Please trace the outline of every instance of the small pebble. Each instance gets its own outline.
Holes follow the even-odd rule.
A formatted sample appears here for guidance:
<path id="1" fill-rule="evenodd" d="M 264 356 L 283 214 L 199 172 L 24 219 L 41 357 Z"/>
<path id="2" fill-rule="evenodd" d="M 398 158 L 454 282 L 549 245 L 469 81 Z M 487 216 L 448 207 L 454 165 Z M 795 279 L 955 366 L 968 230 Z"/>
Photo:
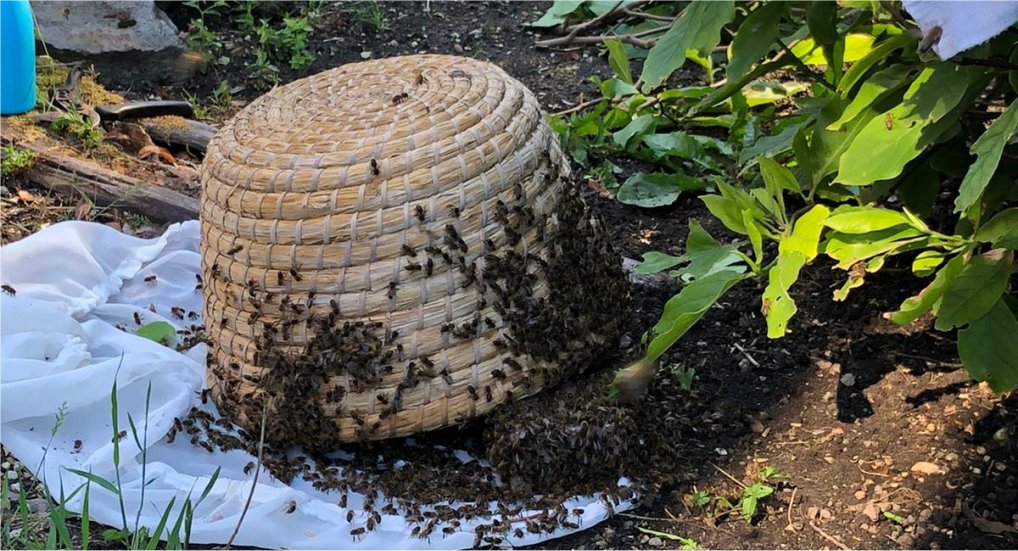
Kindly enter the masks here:
<path id="1" fill-rule="evenodd" d="M 656 547 L 661 547 L 665 544 L 664 543 L 659 537 L 653 537 L 647 542 L 649 546 Z"/>

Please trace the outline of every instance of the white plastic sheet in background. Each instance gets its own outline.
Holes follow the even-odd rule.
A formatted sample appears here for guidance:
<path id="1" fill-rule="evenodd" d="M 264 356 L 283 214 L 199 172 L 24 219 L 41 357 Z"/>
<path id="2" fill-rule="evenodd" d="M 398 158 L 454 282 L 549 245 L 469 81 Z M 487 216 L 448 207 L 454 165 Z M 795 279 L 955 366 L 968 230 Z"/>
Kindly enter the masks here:
<path id="1" fill-rule="evenodd" d="M 130 527 L 140 507 L 142 525 L 153 529 L 172 497 L 179 507 L 190 491 L 196 498 L 218 466 L 222 468 L 219 480 L 194 515 L 192 543 L 225 543 L 235 527 L 250 490 L 254 473 L 244 474 L 244 466 L 255 458 L 240 450 L 211 453 L 191 445 L 185 434 L 169 445 L 163 440 L 175 417 L 184 417 L 192 406 L 200 406 L 199 392 L 204 383 L 204 344 L 183 354 L 134 334 L 136 312 L 144 324 L 162 320 L 180 329 L 197 321 L 176 319 L 170 312 L 171 305 L 201 313 L 201 294 L 194 291 L 199 265 L 197 221 L 171 226 L 162 237 L 149 240 L 133 238 L 101 224 L 78 222 L 60 223 L 0 249 L 0 280 L 16 289 L 16 295 L 0 297 L 0 440 L 28 469 L 43 464 L 36 475 L 58 494 L 61 482 L 66 493 L 85 482 L 67 468 L 89 471 L 108 480 L 115 480 L 110 402 L 114 378 L 118 384 L 119 428 L 128 430 L 128 413 L 140 431 L 148 424 L 145 501 L 141 503 L 142 472 L 141 451 L 131 435 L 120 441 L 120 478 Z M 385 515 L 376 529 L 355 540 L 349 531 L 366 523 L 361 496 L 351 493 L 347 504 L 356 514 L 349 523 L 336 495 L 319 492 L 302 479 L 285 486 L 263 471 L 235 545 L 277 548 L 453 549 L 470 547 L 474 540 L 473 527 L 491 519 L 468 520 L 451 536 L 436 530 L 427 541 L 412 536 L 403 516 Z M 120 503 L 114 495 L 93 484 L 90 493 L 90 516 L 96 521 L 116 527 L 122 526 Z M 586 511 L 578 523 L 583 530 L 605 519 L 609 515 L 598 496 L 576 497 L 565 506 Z M 506 545 L 528 545 L 574 532 L 565 528 L 543 536 L 528 533 L 522 520 L 523 539 L 508 534 Z M 57 411 L 65 410 L 62 425 L 50 441 Z M 79 512 L 83 495 L 79 493 L 67 508 Z M 146 420 L 144 395 L 151 383 L 152 395 Z M 291 499 L 297 503 L 296 512 L 286 513 Z M 628 510 L 632 504 L 622 503 L 615 511 Z"/>
<path id="2" fill-rule="evenodd" d="M 925 37 L 935 27 L 940 27 L 942 33 L 938 43 L 933 46 L 934 52 L 942 59 L 948 59 L 959 53 L 981 44 L 999 34 L 1018 21 L 1018 1 L 988 1 L 976 0 L 954 1 L 930 0 L 904 0 L 903 5 L 919 26 Z"/>

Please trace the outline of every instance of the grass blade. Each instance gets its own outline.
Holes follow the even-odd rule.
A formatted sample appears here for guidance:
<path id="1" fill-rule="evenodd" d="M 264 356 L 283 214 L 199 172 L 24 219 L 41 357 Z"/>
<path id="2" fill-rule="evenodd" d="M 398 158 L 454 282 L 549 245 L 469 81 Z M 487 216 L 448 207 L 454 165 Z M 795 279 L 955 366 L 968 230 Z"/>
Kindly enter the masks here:
<path id="1" fill-rule="evenodd" d="M 90 492 L 91 482 L 86 482 L 81 514 L 81 550 L 88 550 L 90 541 L 90 523 L 89 508 Z"/>
<path id="2" fill-rule="evenodd" d="M 163 532 L 175 502 L 176 497 L 173 497 L 167 506 L 158 523 L 149 541 L 145 547 L 146 550 L 155 550 L 160 540 L 160 537 Z"/>
<path id="3" fill-rule="evenodd" d="M 83 477 L 90 481 L 95 483 L 104 489 L 114 494 L 120 496 L 120 490 L 110 482 L 92 473 L 83 471 L 76 469 L 72 469 L 68 468 L 67 470 L 73 473 Z"/>

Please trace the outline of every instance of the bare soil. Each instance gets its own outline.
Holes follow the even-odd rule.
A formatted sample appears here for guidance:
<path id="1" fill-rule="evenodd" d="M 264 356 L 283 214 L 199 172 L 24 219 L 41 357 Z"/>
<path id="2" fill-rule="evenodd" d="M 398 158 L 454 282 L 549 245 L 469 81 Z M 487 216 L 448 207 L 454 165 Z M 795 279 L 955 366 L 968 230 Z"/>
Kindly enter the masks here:
<path id="1" fill-rule="evenodd" d="M 832 292 L 841 285 L 843 274 L 821 261 L 807 269 L 792 291 L 799 308 L 785 339 L 768 340 L 759 307 L 762 288 L 749 282 L 733 289 L 662 361 L 663 367 L 680 362 L 697 371 L 690 390 L 676 390 L 663 369 L 640 408 L 657 409 L 658 429 L 674 435 L 670 481 L 644 497 L 641 507 L 573 536 L 549 542 L 539 548 L 675 548 L 681 541 L 641 531 L 647 529 L 692 539 L 705 548 L 957 548 L 1002 549 L 1018 547 L 1018 395 L 999 396 L 970 379 L 956 357 L 953 333 L 936 333 L 925 318 L 901 328 L 881 317 L 923 286 L 904 265 L 891 265 L 871 277 L 844 302 L 832 301 Z M 363 51 L 377 58 L 425 51 L 470 56 L 495 62 L 531 88 L 550 113 L 577 104 L 594 90 L 587 77 L 609 71 L 594 49 L 565 52 L 539 51 L 532 46 L 537 34 L 523 26 L 546 10 L 546 3 L 432 3 L 428 14 L 423 3 L 382 4 L 391 28 L 378 33 L 338 9 L 328 9 L 311 39 L 317 56 L 312 72 L 363 59 Z M 694 197 L 683 197 L 672 207 L 650 211 L 628 207 L 591 192 L 587 199 L 605 221 L 624 256 L 635 258 L 650 250 L 679 253 L 690 218 L 700 219 L 715 236 L 729 237 Z M 206 97 L 224 78 L 234 84 L 246 82 L 244 65 L 252 56 L 239 32 L 219 30 L 225 43 L 232 46 L 230 64 L 179 82 L 137 82 L 127 72 L 100 76 L 107 87 L 133 95 L 180 99 L 184 90 Z M 750 521 L 694 506 L 689 496 L 700 490 L 734 500 L 768 466 L 782 472 Z M 637 286 L 628 343 L 637 343 L 676 289 L 666 286 Z M 7 231 L 13 225 L 33 230 L 52 218 L 52 211 L 36 209 L 36 222 L 21 203 L 16 210 L 4 204 L 4 243 L 24 236 L 27 231 Z M 191 16 L 177 4 L 167 9 L 180 26 Z M 261 92 L 246 88 L 235 94 L 239 106 Z M 3 182 L 14 195 L 23 184 L 15 180 Z M 283 68 L 283 81 L 299 77 Z"/>

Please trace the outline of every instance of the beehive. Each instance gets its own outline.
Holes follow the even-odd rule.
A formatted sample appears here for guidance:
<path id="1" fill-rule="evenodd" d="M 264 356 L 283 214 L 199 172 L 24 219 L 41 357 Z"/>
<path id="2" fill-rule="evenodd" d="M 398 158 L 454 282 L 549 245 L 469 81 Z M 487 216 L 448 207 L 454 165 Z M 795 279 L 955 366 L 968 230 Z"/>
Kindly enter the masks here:
<path id="1" fill-rule="evenodd" d="M 275 89 L 246 106 L 211 140 L 202 169 L 201 224 L 209 387 L 223 414 L 255 434 L 265 418 L 266 442 L 326 450 L 342 442 L 400 436 L 447 426 L 481 415 L 505 401 L 525 397 L 586 366 L 604 349 L 614 346 L 627 313 L 629 290 L 619 256 L 569 177 L 569 168 L 532 92 L 494 65 L 466 58 L 426 55 L 393 58 L 345 65 Z"/>

